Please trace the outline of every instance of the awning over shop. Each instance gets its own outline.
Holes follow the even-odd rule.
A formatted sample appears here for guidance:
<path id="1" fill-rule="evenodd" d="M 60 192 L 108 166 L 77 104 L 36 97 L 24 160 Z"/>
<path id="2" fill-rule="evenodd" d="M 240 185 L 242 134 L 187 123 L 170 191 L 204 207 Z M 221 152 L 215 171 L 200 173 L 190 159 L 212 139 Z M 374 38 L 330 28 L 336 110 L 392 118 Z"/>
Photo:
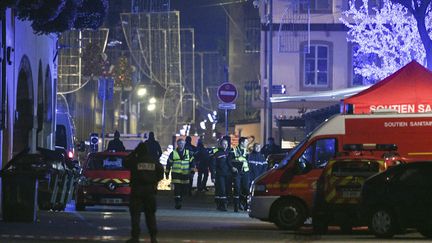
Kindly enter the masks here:
<path id="1" fill-rule="evenodd" d="M 361 87 L 356 87 L 344 89 L 328 91 L 320 92 L 304 95 L 286 96 L 282 96 L 272 97 L 271 101 L 273 105 L 273 108 L 300 108 L 315 109 L 319 109 L 335 105 L 339 105 L 341 100 L 347 97 L 351 96 L 360 92 L 370 87 L 371 86 L 359 86 Z"/>
<path id="2" fill-rule="evenodd" d="M 407 113 L 428 112 L 432 112 L 432 72 L 414 60 L 400 69 L 396 72 L 369 88 L 362 91 L 357 94 L 343 100 L 344 107 L 344 111 L 346 111 L 348 106 L 352 106 L 354 114 L 361 114 L 370 113 L 375 110 L 380 109 L 390 109 L 395 110 L 400 113 Z"/>

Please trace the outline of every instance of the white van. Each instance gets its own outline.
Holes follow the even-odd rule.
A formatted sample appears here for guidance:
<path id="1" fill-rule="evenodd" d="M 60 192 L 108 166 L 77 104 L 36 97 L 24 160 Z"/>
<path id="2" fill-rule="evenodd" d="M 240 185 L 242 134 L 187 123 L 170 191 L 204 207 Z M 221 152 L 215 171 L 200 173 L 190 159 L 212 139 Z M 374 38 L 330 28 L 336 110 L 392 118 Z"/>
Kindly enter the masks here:
<path id="1" fill-rule="evenodd" d="M 56 147 L 62 147 L 66 150 L 67 156 L 71 159 L 76 159 L 75 150 L 74 151 L 75 133 L 75 128 L 73 120 L 69 113 L 60 111 L 56 111 L 56 132 L 55 143 Z"/>

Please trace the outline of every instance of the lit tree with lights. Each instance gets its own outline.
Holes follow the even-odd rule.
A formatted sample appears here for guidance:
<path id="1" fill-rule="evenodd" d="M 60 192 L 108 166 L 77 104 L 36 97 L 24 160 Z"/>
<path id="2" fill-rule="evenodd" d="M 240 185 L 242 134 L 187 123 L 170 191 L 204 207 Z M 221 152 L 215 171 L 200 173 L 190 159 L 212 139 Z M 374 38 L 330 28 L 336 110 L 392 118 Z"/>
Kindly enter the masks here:
<path id="1" fill-rule="evenodd" d="M 356 0 L 361 2 L 360 6 L 356 8 L 355 1 L 350 1 L 350 6 L 349 10 L 345 11 L 340 19 L 349 29 L 348 34 L 348 41 L 358 44 L 358 49 L 355 50 L 354 57 L 360 60 L 373 56 L 373 60 L 360 61 L 354 71 L 366 78 L 377 80 L 383 79 L 403 66 L 412 60 L 415 60 L 423 64 L 427 64 L 428 68 L 432 70 L 432 42 L 430 36 L 431 28 L 426 26 L 431 26 L 430 9 L 431 0 L 384 0 L 381 10 L 376 8 L 369 9 L 368 0 Z"/>
<path id="2" fill-rule="evenodd" d="M 128 58 L 124 56 L 120 56 L 118 60 L 117 65 L 116 64 L 113 71 L 114 73 L 115 86 L 120 87 L 130 87 L 132 84 L 132 72 L 134 71 L 134 67 L 129 64 L 128 59 Z"/>

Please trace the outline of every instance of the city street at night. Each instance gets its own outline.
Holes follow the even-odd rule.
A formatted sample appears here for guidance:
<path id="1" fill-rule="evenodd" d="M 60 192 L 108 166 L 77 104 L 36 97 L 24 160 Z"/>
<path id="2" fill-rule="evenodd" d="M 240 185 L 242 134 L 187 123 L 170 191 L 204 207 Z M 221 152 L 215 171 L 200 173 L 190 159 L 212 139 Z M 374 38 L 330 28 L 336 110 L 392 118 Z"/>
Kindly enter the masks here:
<path id="1" fill-rule="evenodd" d="M 162 243 L 178 243 L 235 242 L 310 242 L 314 241 L 341 242 L 383 242 L 367 232 L 365 228 L 356 229 L 351 236 L 340 233 L 336 227 L 330 229 L 328 234 L 324 236 L 312 234 L 311 227 L 306 226 L 297 232 L 278 230 L 273 224 L 249 218 L 246 212 L 234 213 L 231 208 L 226 212 L 216 211 L 211 194 L 203 195 L 195 195 L 186 199 L 181 210 L 174 209 L 171 191 L 159 192 L 158 201 L 159 205 L 157 216 L 159 231 L 158 240 Z M 109 242 L 125 242 L 129 237 L 130 225 L 128 208 L 123 206 L 115 207 L 96 206 L 90 207 L 84 212 L 76 212 L 70 203 L 65 212 L 59 212 L 39 211 L 37 223 L 10 223 L 0 222 L 0 242 Z M 406 242 L 424 241 L 423 237 L 414 231 L 405 235 L 397 236 L 392 241 Z M 150 242 L 148 235 L 144 232 L 139 242 Z M 145 232 L 145 221 L 142 215 L 142 226 Z"/>

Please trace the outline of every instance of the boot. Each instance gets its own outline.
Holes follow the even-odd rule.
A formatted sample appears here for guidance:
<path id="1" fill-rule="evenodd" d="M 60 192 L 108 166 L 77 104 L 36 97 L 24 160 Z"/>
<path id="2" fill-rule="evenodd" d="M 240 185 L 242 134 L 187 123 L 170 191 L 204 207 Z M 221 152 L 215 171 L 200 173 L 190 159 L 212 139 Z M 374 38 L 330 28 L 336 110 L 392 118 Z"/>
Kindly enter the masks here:
<path id="1" fill-rule="evenodd" d="M 239 200 L 235 198 L 233 201 L 234 208 L 234 212 L 238 212 L 239 210 Z"/>
<path id="2" fill-rule="evenodd" d="M 221 202 L 221 211 L 227 211 L 227 203 L 225 202 Z"/>
<path id="3" fill-rule="evenodd" d="M 182 205 L 181 203 L 181 199 L 179 198 L 175 198 L 175 209 L 181 209 Z"/>
<path id="4" fill-rule="evenodd" d="M 150 238 L 150 242 L 153 243 L 158 243 L 156 236 L 157 235 L 151 235 Z"/>

